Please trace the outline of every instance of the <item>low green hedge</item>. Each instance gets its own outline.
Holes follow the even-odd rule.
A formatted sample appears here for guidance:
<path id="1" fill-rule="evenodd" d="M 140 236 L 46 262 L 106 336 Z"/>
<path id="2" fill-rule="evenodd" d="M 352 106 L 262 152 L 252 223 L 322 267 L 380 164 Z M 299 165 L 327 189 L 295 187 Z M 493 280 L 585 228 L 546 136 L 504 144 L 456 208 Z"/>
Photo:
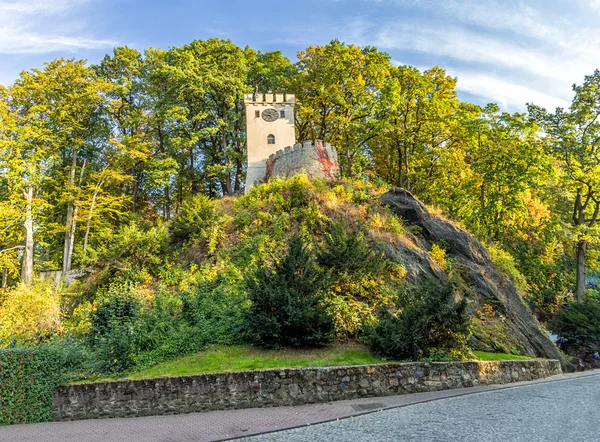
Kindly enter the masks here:
<path id="1" fill-rule="evenodd" d="M 52 419 L 52 394 L 54 387 L 66 381 L 68 374 L 79 357 L 78 353 L 60 348 L 47 346 L 27 349 L 19 348 L 12 348 L 0 349 L 0 425 L 48 421 Z"/>

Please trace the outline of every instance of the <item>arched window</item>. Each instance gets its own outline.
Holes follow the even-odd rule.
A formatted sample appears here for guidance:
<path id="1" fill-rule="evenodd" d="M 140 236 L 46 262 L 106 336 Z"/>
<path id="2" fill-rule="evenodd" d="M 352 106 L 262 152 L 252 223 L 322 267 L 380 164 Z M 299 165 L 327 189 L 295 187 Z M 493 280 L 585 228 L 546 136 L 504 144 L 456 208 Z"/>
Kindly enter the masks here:
<path id="1" fill-rule="evenodd" d="M 271 134 L 272 135 L 268 135 L 267 140 L 268 144 L 275 144 L 275 136 Z"/>

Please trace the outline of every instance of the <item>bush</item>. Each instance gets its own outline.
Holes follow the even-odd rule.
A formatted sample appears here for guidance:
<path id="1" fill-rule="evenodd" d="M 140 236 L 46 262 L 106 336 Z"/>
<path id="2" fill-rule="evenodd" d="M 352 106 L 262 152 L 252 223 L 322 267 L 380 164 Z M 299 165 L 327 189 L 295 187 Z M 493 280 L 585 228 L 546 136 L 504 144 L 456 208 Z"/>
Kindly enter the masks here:
<path id="1" fill-rule="evenodd" d="M 240 342 L 244 326 L 244 315 L 247 308 L 247 300 L 242 277 L 226 268 L 213 271 L 203 268 L 203 272 L 199 272 L 200 280 L 187 282 L 197 285 L 177 294 L 159 293 L 144 302 L 139 300 L 141 289 L 130 282 L 118 282 L 111 285 L 99 298 L 95 309 L 91 315 L 91 331 L 88 341 L 94 353 L 90 368 L 93 372 L 110 374 L 143 369 L 165 360 L 202 350 L 212 344 L 232 344 Z"/>
<path id="2" fill-rule="evenodd" d="M 339 224 L 332 224 L 331 233 L 325 236 L 323 246 L 318 249 L 317 262 L 326 272 L 324 276 L 327 284 L 325 295 L 328 302 L 329 310 L 334 317 L 336 336 L 342 339 L 353 339 L 357 337 L 365 326 L 371 326 L 375 322 L 377 309 L 383 305 L 387 305 L 394 292 L 385 284 L 392 279 L 384 272 L 388 266 L 388 262 L 384 260 L 382 254 L 377 254 L 367 242 L 362 233 L 349 233 Z"/>
<path id="3" fill-rule="evenodd" d="M 323 298 L 319 291 L 323 282 L 313 258 L 301 239 L 297 236 L 291 240 L 288 253 L 274 269 L 260 268 L 248 282 L 248 291 L 252 304 L 246 317 L 250 340 L 257 345 L 265 347 L 310 347 L 324 345 L 333 339 L 334 325 L 332 316 L 329 314 Z"/>
<path id="4" fill-rule="evenodd" d="M 0 424 L 11 424 L 50 421 L 52 417 L 52 392 L 55 387 L 66 382 L 70 372 L 80 365 L 82 361 L 81 347 L 71 345 L 46 345 L 28 349 L 18 348 L 0 349 Z"/>
<path id="5" fill-rule="evenodd" d="M 594 353 L 600 352 L 600 301 L 589 299 L 583 303 L 573 302 L 562 307 L 554 320 L 549 321 L 548 325 L 550 330 L 559 336 L 558 346 L 567 353 L 575 356 L 587 363 L 598 363 Z"/>
<path id="6" fill-rule="evenodd" d="M 134 356 L 135 352 L 134 347 L 135 322 L 139 318 L 141 307 L 140 301 L 136 298 L 134 284 L 129 282 L 111 284 L 106 291 L 99 296 L 95 310 L 91 313 L 91 332 L 89 341 L 95 351 L 92 370 L 107 373 L 124 371 L 132 367 L 135 363 Z"/>
<path id="7" fill-rule="evenodd" d="M 164 225 L 159 225 L 146 229 L 134 222 L 122 227 L 116 234 L 108 232 L 99 238 L 99 244 L 94 252 L 93 265 L 101 272 L 101 279 L 105 280 L 113 277 L 118 273 L 125 273 L 136 270 L 147 269 L 155 274 L 168 253 L 168 231 Z"/>
<path id="8" fill-rule="evenodd" d="M 190 200 L 184 203 L 181 207 L 178 213 L 172 220 L 169 227 L 172 239 L 176 243 L 185 243 L 210 236 L 213 228 L 218 225 L 221 217 L 214 202 L 204 195 L 196 195 Z"/>
<path id="9" fill-rule="evenodd" d="M 380 254 L 375 253 L 368 243 L 364 239 L 363 233 L 348 233 L 344 227 L 337 223 L 332 225 L 331 233 L 325 236 L 324 246 L 319 251 L 317 260 L 320 266 L 332 270 L 336 273 L 341 271 L 355 274 L 368 275 L 381 272 L 385 267 L 385 262 Z"/>
<path id="10" fill-rule="evenodd" d="M 62 332 L 60 304 L 60 292 L 48 281 L 38 282 L 33 285 L 20 284 L 13 289 L 8 291 L 4 297 L 4 301 L 0 305 L 0 345 L 6 345 L 13 343 L 20 345 L 31 345 L 39 343 Z"/>
<path id="11" fill-rule="evenodd" d="M 466 312 L 467 304 L 464 299 L 457 303 L 454 299 L 454 289 L 451 285 L 445 286 L 430 284 L 425 286 L 425 291 L 421 297 L 397 314 L 384 311 L 378 325 L 371 330 L 366 340 L 374 352 L 384 357 L 400 360 L 415 360 L 434 357 L 440 358 L 440 354 L 446 354 L 448 359 L 455 359 L 468 354 L 467 343 L 469 332 L 469 317 Z"/>

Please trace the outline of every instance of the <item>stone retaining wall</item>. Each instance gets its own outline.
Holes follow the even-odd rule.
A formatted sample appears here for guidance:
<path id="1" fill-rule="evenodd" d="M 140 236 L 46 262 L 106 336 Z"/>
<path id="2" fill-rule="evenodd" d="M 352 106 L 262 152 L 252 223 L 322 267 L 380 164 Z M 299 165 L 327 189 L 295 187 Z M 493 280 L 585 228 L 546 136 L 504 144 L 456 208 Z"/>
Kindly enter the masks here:
<path id="1" fill-rule="evenodd" d="M 380 364 L 376 365 L 251 371 L 136 380 L 130 380 L 70 385 L 54 389 L 53 412 L 55 420 L 71 420 L 97 418 L 142 416 L 244 408 L 295 405 L 368 397 L 384 396 L 458 388 L 489 384 L 499 384 L 543 378 L 561 373 L 560 363 L 555 360 L 526 360 L 514 361 Z"/>

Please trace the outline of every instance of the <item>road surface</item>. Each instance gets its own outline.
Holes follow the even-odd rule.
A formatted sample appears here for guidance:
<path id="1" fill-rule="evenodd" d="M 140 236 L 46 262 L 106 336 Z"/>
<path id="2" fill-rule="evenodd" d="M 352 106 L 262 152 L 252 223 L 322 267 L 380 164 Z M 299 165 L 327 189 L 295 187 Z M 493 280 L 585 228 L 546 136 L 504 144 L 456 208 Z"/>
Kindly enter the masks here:
<path id="1" fill-rule="evenodd" d="M 600 441 L 600 375 L 555 382 L 541 383 L 527 386 L 456 397 L 387 410 L 342 420 L 244 439 L 248 441 L 279 441 L 292 442 L 317 441 L 321 442 L 346 441 L 366 442 L 403 441 Z"/>

